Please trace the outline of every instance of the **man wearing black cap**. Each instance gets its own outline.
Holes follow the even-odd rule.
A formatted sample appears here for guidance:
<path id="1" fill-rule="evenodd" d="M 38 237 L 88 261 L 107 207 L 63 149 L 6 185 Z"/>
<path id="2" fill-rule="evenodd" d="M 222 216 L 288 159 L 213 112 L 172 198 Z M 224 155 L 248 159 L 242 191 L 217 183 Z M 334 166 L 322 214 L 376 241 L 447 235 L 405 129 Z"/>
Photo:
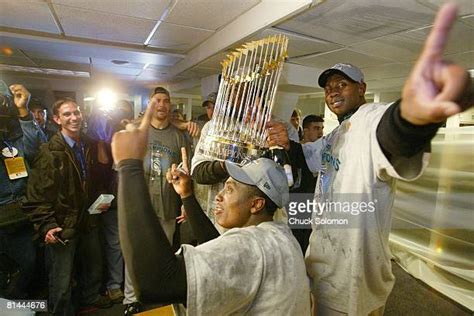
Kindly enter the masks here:
<path id="1" fill-rule="evenodd" d="M 57 126 L 52 122 L 48 120 L 48 113 L 47 108 L 39 99 L 35 98 L 31 98 L 28 108 L 33 116 L 35 122 L 40 129 L 43 133 L 43 142 L 47 142 L 57 131 Z"/>
<path id="2" fill-rule="evenodd" d="M 338 116 L 340 124 L 334 131 L 318 140 L 300 145 L 292 142 L 289 146 L 282 126 L 270 126 L 269 141 L 279 143 L 289 149 L 291 157 L 297 157 L 304 153 L 305 160 L 311 171 L 319 174 L 315 192 L 315 201 L 350 205 L 348 212 L 336 212 L 326 208 L 314 216 L 313 229 L 306 257 L 307 272 L 312 279 L 312 292 L 316 299 L 317 315 L 381 315 L 386 301 L 394 283 L 390 260 L 391 256 L 388 241 L 391 224 L 391 209 L 393 202 L 396 179 L 413 180 L 420 176 L 429 161 L 429 143 L 445 119 L 470 107 L 474 102 L 473 86 L 468 74 L 462 67 L 443 61 L 442 56 L 449 29 L 456 19 L 456 7 L 448 4 L 441 9 L 421 54 L 402 90 L 402 99 L 390 104 L 367 104 L 364 96 L 366 88 L 362 71 L 350 64 L 337 64 L 320 74 L 318 82 L 325 92 L 325 99 L 330 110 Z M 341 227 L 336 223 L 347 223 Z"/>
<path id="3" fill-rule="evenodd" d="M 197 118 L 197 121 L 208 122 L 212 117 L 216 100 L 217 94 L 215 93 L 211 93 L 202 104 L 203 105 L 201 106 L 206 108 L 206 113 L 205 113 L 201 115 Z"/>
<path id="4" fill-rule="evenodd" d="M 174 164 L 166 176 L 181 198 L 193 230 L 201 244 L 196 247 L 183 245 L 179 254 L 175 255 L 160 224 L 155 217 L 144 179 L 143 160 L 145 155 L 149 124 L 153 111 L 150 106 L 140 126 L 115 134 L 112 147 L 115 162 L 119 171 L 119 221 L 121 241 L 127 265 L 140 300 L 146 302 L 186 303 L 188 315 L 223 315 L 238 314 L 261 315 L 308 315 L 310 307 L 309 296 L 309 284 L 299 246 L 286 225 L 273 222 L 273 212 L 286 204 L 289 196 L 285 172 L 271 160 L 263 158 L 242 167 L 226 162 L 226 168 L 230 176 L 223 189 L 216 197 L 215 215 L 218 223 L 229 230 L 221 236 L 199 206 L 193 194 L 187 164 L 186 154 L 182 152 L 183 170 L 179 170 Z"/>

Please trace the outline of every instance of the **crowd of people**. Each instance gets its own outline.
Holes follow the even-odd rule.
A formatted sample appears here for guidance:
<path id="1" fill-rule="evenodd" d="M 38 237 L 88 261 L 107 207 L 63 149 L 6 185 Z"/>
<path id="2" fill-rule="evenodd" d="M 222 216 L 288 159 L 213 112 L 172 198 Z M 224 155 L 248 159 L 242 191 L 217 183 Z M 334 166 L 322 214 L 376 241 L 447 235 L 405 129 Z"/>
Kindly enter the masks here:
<path id="1" fill-rule="evenodd" d="M 82 111 L 74 99 L 57 100 L 51 107 L 51 116 L 48 121 L 48 107 L 32 96 L 23 85 L 15 84 L 2 93 L 6 101 L 2 115 L 2 143 L 5 147 L 3 152 L 0 223 L 1 243 L 0 293 L 2 297 L 12 299 L 47 298 L 49 312 L 54 315 L 74 315 L 78 312 L 110 307 L 115 303 L 124 303 L 126 315 L 138 312 L 141 307 L 137 299 L 124 262 L 118 232 L 117 207 L 117 194 L 118 180 L 111 152 L 112 135 L 123 128 L 133 120 L 133 105 L 125 100 L 120 100 L 110 114 L 97 109 L 89 118 L 86 130 Z M 171 118 L 170 94 L 165 88 L 159 87 L 152 92 L 151 101 L 160 104 L 151 123 L 149 149 L 145 165 L 156 217 L 166 229 L 169 242 L 173 243 L 177 226 L 176 218 L 180 210 L 179 199 L 164 177 L 168 168 L 178 160 L 181 147 L 190 149 L 192 144 L 188 141 L 199 131 L 196 123 Z M 93 203 L 105 195 L 111 195 L 115 198 L 110 202 L 100 204 L 97 209 L 92 207 Z M 47 288 L 46 295 L 34 285 L 39 281 Z M 43 273 L 43 279 L 35 273 Z"/>
<path id="2" fill-rule="evenodd" d="M 352 64 L 339 63 L 322 72 L 318 79 L 319 86 L 324 89 L 326 105 L 337 115 L 340 125 L 323 137 L 324 118 L 310 113 L 301 120 L 301 111 L 295 109 L 289 122 L 273 119 L 268 124 L 268 146 L 284 147 L 292 166 L 294 184 L 290 189 L 284 169 L 273 160 L 263 157 L 241 165 L 204 156 L 200 150 L 211 124 L 216 95 L 207 98 L 203 103 L 207 113 L 194 121 L 184 121 L 181 112 L 172 110 L 170 91 L 160 86 L 153 90 L 142 118 L 134 119 L 132 103 L 122 99 L 111 113 L 92 113 L 85 130 L 83 113 L 75 100 L 65 98 L 46 108 L 20 84 L 12 85 L 2 92 L 3 103 L 0 108 L 2 159 L 0 170 L 0 297 L 8 299 L 38 299 L 31 285 L 35 272 L 44 272 L 48 312 L 53 315 L 68 315 L 123 303 L 125 316 L 143 311 L 143 304 L 173 304 L 176 314 L 201 315 L 381 315 L 394 283 L 388 244 L 395 181 L 399 179 L 410 181 L 420 176 L 428 162 L 430 142 L 446 118 L 474 105 L 474 88 L 468 73 L 460 66 L 443 61 L 442 55 L 449 31 L 456 18 L 456 6 L 446 4 L 440 11 L 422 52 L 404 86 L 401 99 L 388 104 L 367 103 L 365 99 L 366 85 L 362 71 Z M 355 218 L 352 227 L 343 229 L 321 224 L 297 230 L 273 218 L 276 211 L 287 208 L 292 193 L 308 193 L 316 200 L 344 202 L 350 192 L 351 201 L 361 204 L 377 201 L 374 212 Z M 182 238 L 180 224 L 185 221 L 192 238 Z M 334 213 L 318 214 L 326 219 L 334 218 Z M 197 194 L 205 186 L 207 194 Z M 100 202 L 112 195 L 113 201 Z"/>

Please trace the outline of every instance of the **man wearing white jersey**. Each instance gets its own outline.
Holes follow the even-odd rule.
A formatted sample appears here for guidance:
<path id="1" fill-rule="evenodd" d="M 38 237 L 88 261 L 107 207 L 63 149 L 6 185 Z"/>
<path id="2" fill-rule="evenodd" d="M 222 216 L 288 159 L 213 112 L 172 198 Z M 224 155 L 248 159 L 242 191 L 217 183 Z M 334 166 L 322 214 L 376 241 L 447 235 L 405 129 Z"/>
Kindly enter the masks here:
<path id="1" fill-rule="evenodd" d="M 312 292 L 315 297 L 317 315 L 381 315 L 394 283 L 390 260 L 391 256 L 388 241 L 391 224 L 391 209 L 393 202 L 396 179 L 413 180 L 420 176 L 428 162 L 430 142 L 445 119 L 474 105 L 474 89 L 468 73 L 463 67 L 443 61 L 442 55 L 449 31 L 456 18 L 456 7 L 449 3 L 441 9 L 420 56 L 403 88 L 401 99 L 391 104 L 365 103 L 366 86 L 362 72 L 352 64 L 337 64 L 322 72 L 318 80 L 319 85 L 324 88 L 326 104 L 338 117 L 340 124 L 335 130 L 321 139 L 301 145 L 288 141 L 283 127 L 276 124 L 270 126 L 269 141 L 285 146 L 294 162 L 303 154 L 310 170 L 319 174 L 315 195 L 316 202 L 349 207 L 345 212 L 319 208 L 313 218 L 313 230 L 306 256 L 307 271 L 312 280 Z M 341 219 L 348 220 L 345 227 L 333 225 Z"/>

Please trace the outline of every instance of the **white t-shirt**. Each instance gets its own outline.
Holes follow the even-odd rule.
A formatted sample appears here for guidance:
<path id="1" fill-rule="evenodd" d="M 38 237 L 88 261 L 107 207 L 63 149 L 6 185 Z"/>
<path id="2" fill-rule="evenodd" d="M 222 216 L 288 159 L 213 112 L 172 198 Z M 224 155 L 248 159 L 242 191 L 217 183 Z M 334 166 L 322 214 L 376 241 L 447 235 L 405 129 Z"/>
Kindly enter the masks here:
<path id="1" fill-rule="evenodd" d="M 303 256 L 299 246 L 288 227 L 284 224 L 272 222 L 265 222 L 255 226 L 231 229 L 216 239 L 195 247 L 186 244 L 182 246 L 186 266 L 188 290 L 187 295 L 187 315 L 310 315 L 310 299 L 309 280 L 306 273 Z"/>
<path id="2" fill-rule="evenodd" d="M 360 210 L 365 206 L 366 212 L 352 215 L 347 213 L 343 216 L 335 212 L 323 212 L 320 219 L 348 218 L 349 225 L 319 225 L 314 222 L 306 257 L 307 272 L 312 280 L 311 287 L 318 303 L 351 315 L 364 315 L 384 305 L 394 283 L 390 260 L 391 256 L 388 243 L 388 239 L 391 226 L 391 209 L 393 204 L 395 179 L 413 180 L 419 176 L 428 163 L 429 154 L 421 153 L 409 159 L 403 159 L 390 163 L 383 153 L 376 137 L 376 129 L 383 114 L 389 105 L 385 104 L 365 104 L 354 114 L 329 134 L 315 142 L 303 144 L 303 149 L 308 166 L 312 172 L 319 172 L 320 178 L 316 187 L 315 200 L 322 202 L 349 202 Z"/>

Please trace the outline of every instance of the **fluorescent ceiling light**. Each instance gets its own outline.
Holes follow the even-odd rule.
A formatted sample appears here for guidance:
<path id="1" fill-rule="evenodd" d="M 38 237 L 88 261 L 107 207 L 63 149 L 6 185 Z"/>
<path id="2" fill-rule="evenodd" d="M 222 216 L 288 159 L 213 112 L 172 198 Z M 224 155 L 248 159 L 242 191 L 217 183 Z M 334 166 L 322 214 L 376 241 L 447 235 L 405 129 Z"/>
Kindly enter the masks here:
<path id="1" fill-rule="evenodd" d="M 160 18 L 156 23 L 155 25 L 149 34 L 147 38 L 144 43 L 144 46 L 148 46 L 153 37 L 158 29 L 162 22 L 165 21 L 169 14 L 177 3 L 177 0 L 173 0 L 166 9 L 165 9 Z"/>
<path id="2" fill-rule="evenodd" d="M 145 46 L 148 46 L 151 40 L 156 32 L 158 28 L 162 22 L 161 20 L 158 20 L 154 27 L 148 36 L 144 43 Z"/>
<path id="3" fill-rule="evenodd" d="M 66 76 L 86 78 L 90 78 L 90 74 L 88 72 L 80 71 L 64 70 L 58 69 L 44 68 L 34 67 L 18 66 L 12 65 L 0 64 L 0 70 L 5 71 L 23 72 L 40 74 L 49 75 L 55 75 Z"/>

